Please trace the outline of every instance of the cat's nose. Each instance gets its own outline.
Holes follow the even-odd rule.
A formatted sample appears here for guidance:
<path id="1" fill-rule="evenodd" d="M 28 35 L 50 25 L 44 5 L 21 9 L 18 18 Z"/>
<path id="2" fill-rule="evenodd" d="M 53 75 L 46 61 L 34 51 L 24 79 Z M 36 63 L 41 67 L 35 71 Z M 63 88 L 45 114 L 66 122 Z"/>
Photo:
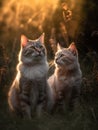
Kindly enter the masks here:
<path id="1" fill-rule="evenodd" d="M 37 56 L 42 56 L 42 52 L 41 51 L 37 51 Z"/>
<path id="2" fill-rule="evenodd" d="M 38 48 L 35 48 L 35 50 L 39 53 L 42 51 Z"/>
<path id="3" fill-rule="evenodd" d="M 40 53 L 42 51 L 40 49 L 36 49 L 38 50 L 36 51 Z"/>
<path id="4" fill-rule="evenodd" d="M 42 52 L 37 52 L 37 55 L 40 55 L 41 53 Z"/>

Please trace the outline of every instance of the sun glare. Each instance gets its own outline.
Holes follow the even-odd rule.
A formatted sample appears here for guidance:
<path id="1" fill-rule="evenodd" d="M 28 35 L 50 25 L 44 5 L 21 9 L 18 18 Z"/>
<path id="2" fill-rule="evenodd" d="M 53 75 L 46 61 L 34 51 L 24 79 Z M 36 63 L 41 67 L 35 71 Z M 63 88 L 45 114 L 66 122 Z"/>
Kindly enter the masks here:
<path id="1" fill-rule="evenodd" d="M 1 11 L 2 12 L 0 17 L 0 21 L 4 20 L 7 24 L 7 26 L 12 26 L 13 28 L 22 27 L 26 26 L 26 24 L 31 24 L 31 25 L 36 27 L 37 26 L 42 26 L 44 20 L 48 17 L 48 18 L 51 17 L 54 12 L 56 7 L 57 7 L 58 0 L 53 1 L 47 0 L 48 1 L 44 0 L 23 0 L 19 1 L 15 0 L 10 0 L 9 2 L 6 0 L 5 0 L 2 8 Z"/>
<path id="2" fill-rule="evenodd" d="M 3 3 L 3 5 L 0 11 L 1 12 L 0 17 L 0 22 L 4 22 L 6 26 L 6 29 L 12 28 L 18 30 L 20 27 L 20 29 L 24 29 L 28 30 L 28 26 L 32 27 L 37 28 L 42 32 L 43 32 L 43 29 L 44 21 L 47 20 L 47 25 L 49 20 L 52 21 L 52 20 L 55 10 L 57 10 L 60 6 L 61 1 L 59 0 L 26 0 L 16 1 L 18 0 L 9 0 L 9 3 L 8 0 L 4 0 Z M 69 11 L 70 9 L 72 12 L 72 20 L 70 20 L 71 24 L 68 30 L 74 37 L 75 33 L 75 32 L 79 25 L 80 19 L 81 21 L 82 10 L 83 0 L 75 1 L 77 0 L 66 0 L 68 1 L 64 2 L 68 4 Z M 59 18 L 60 17 L 58 17 L 57 22 Z M 65 6 L 64 7 L 65 9 Z"/>

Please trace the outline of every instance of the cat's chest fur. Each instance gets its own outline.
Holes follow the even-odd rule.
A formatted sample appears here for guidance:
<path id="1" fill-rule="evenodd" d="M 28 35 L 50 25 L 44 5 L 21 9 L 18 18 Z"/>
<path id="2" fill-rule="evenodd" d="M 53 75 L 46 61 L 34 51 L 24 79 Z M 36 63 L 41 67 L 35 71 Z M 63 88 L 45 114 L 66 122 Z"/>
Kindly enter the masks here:
<path id="1" fill-rule="evenodd" d="M 38 65 L 29 67 L 22 65 L 20 67 L 21 76 L 25 77 L 26 78 L 31 80 L 32 78 L 32 80 L 35 79 L 42 78 L 46 76 L 47 74 L 48 69 L 48 65 L 46 64 L 41 64 L 43 65 Z"/>
<path id="2" fill-rule="evenodd" d="M 55 85 L 57 89 L 61 89 L 72 88 L 74 86 L 78 86 L 78 85 L 81 81 L 81 73 L 79 70 L 71 74 L 69 73 L 70 74 L 66 73 L 65 72 L 62 76 L 61 74 L 56 72 L 54 75 Z"/>
<path id="3" fill-rule="evenodd" d="M 69 78 L 65 76 L 57 76 L 59 77 L 55 76 L 54 79 L 55 77 L 54 81 L 55 79 L 55 86 L 57 90 L 63 90 L 68 87 L 72 87 L 72 85 L 74 82 L 74 78 L 73 77 Z"/>

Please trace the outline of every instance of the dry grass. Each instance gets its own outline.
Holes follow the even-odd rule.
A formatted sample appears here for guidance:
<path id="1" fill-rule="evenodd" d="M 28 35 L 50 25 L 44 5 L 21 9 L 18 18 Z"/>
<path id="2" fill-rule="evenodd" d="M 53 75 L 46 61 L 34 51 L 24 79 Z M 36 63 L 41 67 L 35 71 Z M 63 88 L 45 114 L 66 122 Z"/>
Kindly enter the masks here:
<path id="1" fill-rule="evenodd" d="M 7 102 L 7 93 L 13 77 L 10 77 L 9 79 L 9 75 L 12 74 L 14 75 L 15 71 L 15 66 L 13 66 L 12 65 L 10 69 L 8 65 L 5 69 L 10 73 L 5 73 L 4 66 L 5 65 L 2 65 L 2 69 L 0 69 L 0 77 L 2 80 L 0 83 L 4 85 L 3 86 L 0 91 L 0 100 L 1 98 L 0 105 L 0 129 L 3 130 L 19 130 L 23 129 L 25 130 L 29 129 L 40 130 L 75 130 L 97 130 L 98 128 L 97 121 L 98 123 L 98 100 L 97 102 L 98 96 L 98 90 L 97 85 L 98 87 L 97 69 L 97 65 L 96 60 L 95 60 L 92 65 L 89 60 L 89 64 L 85 64 L 88 62 L 88 55 L 86 55 L 84 59 L 81 61 L 80 61 L 82 66 L 81 67 L 83 71 L 83 82 L 82 86 L 80 99 L 80 103 L 77 108 L 73 111 L 71 112 L 66 110 L 64 113 L 56 113 L 53 115 L 49 115 L 51 114 L 44 113 L 42 117 L 39 118 L 35 117 L 31 119 L 33 120 L 23 119 L 22 119 L 18 117 L 12 116 L 9 110 Z M 93 57 L 92 58 L 90 53 L 90 60 L 94 60 L 95 56 Z M 5 78 L 6 76 L 6 81 L 5 83 L 3 79 L 3 74 Z M 52 66 L 52 70 L 50 69 L 51 74 L 53 70 L 53 67 Z M 3 61 L 7 59 L 3 57 Z M 15 63 L 11 64 L 13 65 Z"/>

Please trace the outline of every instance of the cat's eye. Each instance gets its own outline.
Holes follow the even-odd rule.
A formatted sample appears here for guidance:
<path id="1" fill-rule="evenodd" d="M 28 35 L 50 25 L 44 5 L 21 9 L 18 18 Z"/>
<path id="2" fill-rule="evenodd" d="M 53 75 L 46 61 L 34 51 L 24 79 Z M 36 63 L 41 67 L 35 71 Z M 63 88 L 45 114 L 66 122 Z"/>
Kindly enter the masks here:
<path id="1" fill-rule="evenodd" d="M 60 57 L 64 56 L 64 54 L 61 54 Z"/>
<path id="2" fill-rule="evenodd" d="M 32 55 L 31 54 L 35 51 L 31 50 L 33 51 L 29 50 L 27 51 L 25 51 L 24 54 L 26 56 Z"/>
<path id="3" fill-rule="evenodd" d="M 43 46 L 42 45 L 38 46 L 42 49 L 43 49 Z"/>
<path id="4" fill-rule="evenodd" d="M 27 56 L 31 54 L 31 52 L 29 52 L 25 54 L 27 55 Z"/>
<path id="5" fill-rule="evenodd" d="M 34 49 L 34 46 L 31 46 L 30 49 Z"/>

